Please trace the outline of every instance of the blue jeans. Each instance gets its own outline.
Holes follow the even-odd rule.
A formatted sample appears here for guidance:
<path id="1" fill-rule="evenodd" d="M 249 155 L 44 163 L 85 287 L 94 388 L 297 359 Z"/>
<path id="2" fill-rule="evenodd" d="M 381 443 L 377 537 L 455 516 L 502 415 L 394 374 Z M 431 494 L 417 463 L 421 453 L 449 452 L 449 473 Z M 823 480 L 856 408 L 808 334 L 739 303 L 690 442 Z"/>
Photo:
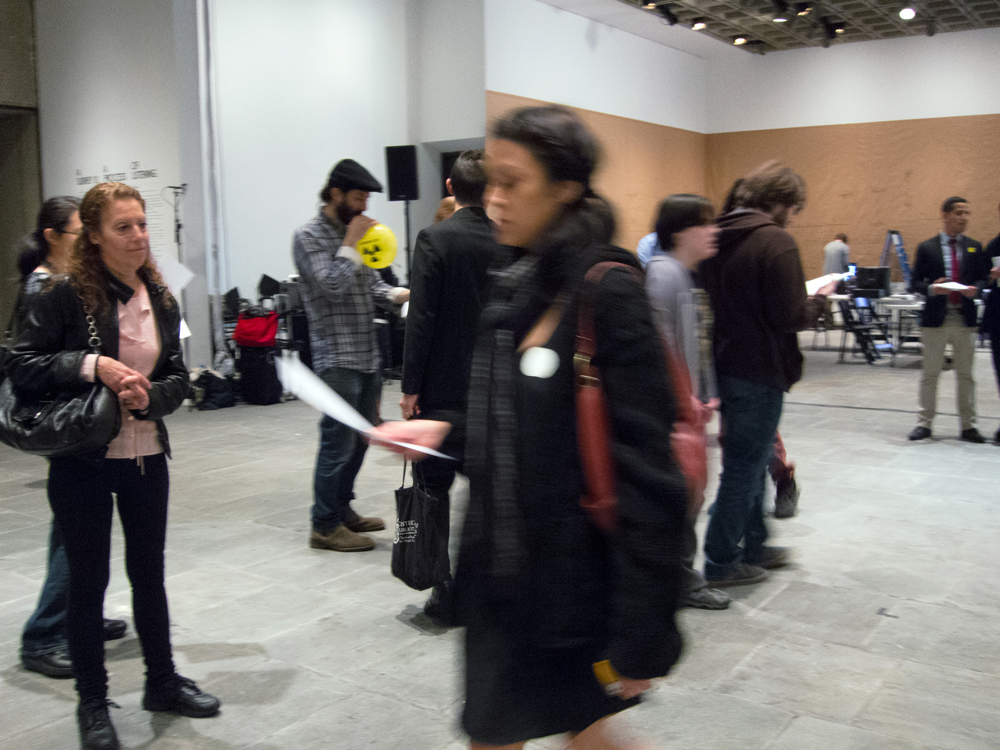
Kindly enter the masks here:
<path id="1" fill-rule="evenodd" d="M 39 656 L 67 648 L 66 624 L 67 604 L 69 589 L 69 566 L 59 527 L 54 518 L 51 525 L 48 554 L 47 573 L 36 608 L 26 623 L 22 635 L 22 653 L 33 656 Z"/>
<path id="2" fill-rule="evenodd" d="M 354 430 L 325 415 L 320 421 L 320 443 L 314 475 L 314 503 L 310 512 L 313 530 L 324 533 L 332 530 L 343 522 L 343 514 L 354 496 L 353 487 L 368 445 Z M 379 373 L 366 373 L 339 367 L 331 367 L 320 373 L 321 379 L 373 424 L 377 418 L 378 401 L 381 393 L 381 378 Z"/>
<path id="3" fill-rule="evenodd" d="M 772 454 L 774 439 L 782 411 L 783 391 L 765 385 L 727 376 L 719 375 L 718 384 L 721 401 L 720 413 L 724 428 L 722 440 L 722 476 L 706 534 L 704 548 L 706 557 L 705 574 L 708 579 L 720 579 L 739 562 L 753 563 L 759 559 L 768 534 L 763 515 L 763 504 L 766 470 Z"/>

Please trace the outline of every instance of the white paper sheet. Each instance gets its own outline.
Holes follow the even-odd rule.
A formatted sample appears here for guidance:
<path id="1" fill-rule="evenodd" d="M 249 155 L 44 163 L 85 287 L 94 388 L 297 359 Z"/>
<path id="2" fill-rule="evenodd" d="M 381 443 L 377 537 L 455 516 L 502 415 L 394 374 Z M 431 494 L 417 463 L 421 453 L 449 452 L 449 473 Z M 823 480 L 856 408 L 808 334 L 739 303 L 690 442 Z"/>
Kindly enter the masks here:
<path id="1" fill-rule="evenodd" d="M 284 388 L 326 415 L 366 436 L 370 436 L 374 428 L 372 424 L 359 413 L 345 400 L 293 355 L 287 352 L 276 361 L 278 376 Z M 407 443 L 381 440 L 388 443 L 432 456 L 453 460 L 453 458 L 432 449 Z"/>
<path id="2" fill-rule="evenodd" d="M 971 287 L 955 282 L 951 281 L 947 281 L 934 285 L 940 288 L 945 289 L 952 291 L 963 291 L 968 289 Z"/>
<path id="3" fill-rule="evenodd" d="M 839 281 L 846 277 L 847 274 L 839 273 L 832 273 L 811 280 L 807 280 L 805 284 L 808 295 L 814 295 L 821 288 L 827 284 L 834 281 Z"/>
<path id="4" fill-rule="evenodd" d="M 195 274 L 184 265 L 180 263 L 169 254 L 163 253 L 156 260 L 158 266 L 165 281 L 171 292 L 175 297 L 179 298 L 181 292 L 190 282 L 194 278 Z"/>

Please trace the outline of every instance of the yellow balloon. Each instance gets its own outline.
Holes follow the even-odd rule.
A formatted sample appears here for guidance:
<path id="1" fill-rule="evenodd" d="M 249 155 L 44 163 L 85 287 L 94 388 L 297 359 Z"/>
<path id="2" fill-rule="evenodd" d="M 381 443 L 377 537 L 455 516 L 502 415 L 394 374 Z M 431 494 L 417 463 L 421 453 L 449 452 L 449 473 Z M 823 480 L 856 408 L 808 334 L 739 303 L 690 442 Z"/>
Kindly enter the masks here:
<path id="1" fill-rule="evenodd" d="M 397 240 L 391 229 L 381 224 L 376 224 L 368 230 L 358 243 L 356 249 L 361 256 L 364 263 L 371 268 L 378 269 L 388 267 L 395 257 L 397 248 Z"/>

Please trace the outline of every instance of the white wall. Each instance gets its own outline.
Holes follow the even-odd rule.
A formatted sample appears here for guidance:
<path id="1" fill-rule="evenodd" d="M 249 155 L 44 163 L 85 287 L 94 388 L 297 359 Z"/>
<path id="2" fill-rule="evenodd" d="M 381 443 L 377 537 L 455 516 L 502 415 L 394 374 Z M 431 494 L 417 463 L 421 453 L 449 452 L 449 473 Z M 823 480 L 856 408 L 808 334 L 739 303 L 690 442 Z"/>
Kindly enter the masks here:
<path id="1" fill-rule="evenodd" d="M 178 256 L 174 240 L 172 196 L 166 185 L 195 184 L 201 179 L 197 167 L 181 171 L 182 151 L 178 120 L 177 54 L 188 55 L 191 39 L 180 39 L 174 32 L 175 11 L 193 20 L 195 0 L 35 0 L 42 178 L 45 197 L 66 193 L 80 197 L 94 184 L 116 178 L 139 189 L 145 199 L 153 256 Z M 190 360 L 207 363 L 210 334 L 205 300 L 187 293 L 183 311 L 194 335 L 187 347 Z M 185 261 L 197 272 L 204 273 L 204 237 L 196 226 L 185 229 Z M 201 209 L 197 202 L 181 204 L 184 211 Z M 204 290 L 204 275 L 193 284 Z M 189 28 L 184 32 L 189 36 L 197 32 Z M 193 145 L 184 138 L 184 149 Z M 200 154 L 193 154 L 196 165 Z"/>
<path id="2" fill-rule="evenodd" d="M 35 2 L 38 49 L 39 111 L 44 195 L 69 194 L 82 196 L 92 184 L 123 173 L 123 181 L 138 187 L 145 197 L 154 253 L 173 252 L 172 215 L 161 196 L 161 188 L 179 180 L 172 4 L 144 0 L 39 0 Z M 133 179 L 134 171 L 156 169 L 156 176 Z"/>
<path id="3" fill-rule="evenodd" d="M 342 158 L 354 158 L 386 185 L 384 146 L 409 143 L 407 129 L 405 2 L 401 0 L 213 0 L 216 98 L 223 185 L 223 212 L 228 263 L 226 286 L 238 285 L 243 296 L 253 296 L 262 272 L 281 280 L 294 271 L 290 245 L 294 230 L 314 216 L 320 206 L 318 195 L 332 166 Z M 401 239 L 404 230 L 402 204 L 388 202 L 385 194 L 371 194 L 369 214 L 391 227 Z"/>
<path id="4" fill-rule="evenodd" d="M 486 44 L 486 89 L 548 101 L 704 133 L 708 127 L 707 60 L 535 0 L 485 0 Z"/>
<path id="5" fill-rule="evenodd" d="M 709 133 L 1000 113 L 1000 29 L 992 29 L 836 45 L 827 49 L 811 48 L 736 59 L 730 55 L 713 60 L 710 83 Z"/>

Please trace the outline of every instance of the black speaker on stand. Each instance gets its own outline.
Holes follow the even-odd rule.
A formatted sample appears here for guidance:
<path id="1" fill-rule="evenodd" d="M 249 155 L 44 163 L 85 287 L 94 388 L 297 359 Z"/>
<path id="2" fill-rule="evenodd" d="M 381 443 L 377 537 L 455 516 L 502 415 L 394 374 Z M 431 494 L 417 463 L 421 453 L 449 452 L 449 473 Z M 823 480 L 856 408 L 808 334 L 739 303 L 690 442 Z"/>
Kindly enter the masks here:
<path id="1" fill-rule="evenodd" d="M 386 155 L 389 201 L 404 201 L 405 229 L 405 252 L 407 281 L 409 281 L 411 256 L 410 247 L 410 224 L 409 201 L 419 199 L 419 194 L 416 149 L 414 145 L 385 147 Z"/>

